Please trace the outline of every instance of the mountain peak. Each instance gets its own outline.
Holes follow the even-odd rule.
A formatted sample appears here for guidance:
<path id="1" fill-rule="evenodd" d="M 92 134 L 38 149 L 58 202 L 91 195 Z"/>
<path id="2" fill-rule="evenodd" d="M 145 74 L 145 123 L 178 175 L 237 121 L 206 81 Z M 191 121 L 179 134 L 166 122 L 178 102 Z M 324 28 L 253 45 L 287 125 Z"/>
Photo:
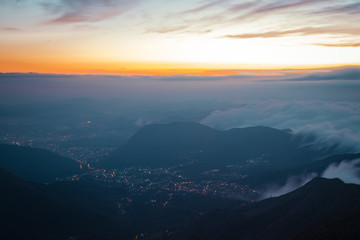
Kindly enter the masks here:
<path id="1" fill-rule="evenodd" d="M 328 185 L 332 185 L 336 184 L 337 185 L 341 184 L 345 184 L 341 179 L 337 178 L 332 178 L 332 179 L 320 177 L 315 177 L 310 181 L 303 186 L 319 186 Z"/>
<path id="2" fill-rule="evenodd" d="M 170 122 L 172 123 L 160 124 L 159 123 L 151 124 L 147 125 L 140 129 L 135 135 L 135 136 L 142 133 L 150 131 L 154 132 L 161 131 L 174 131 L 178 132 L 187 131 L 197 131 L 201 130 L 206 131 L 217 131 L 215 130 L 202 124 L 195 122 Z"/>
<path id="3" fill-rule="evenodd" d="M 44 183 L 45 182 L 53 182 L 56 178 L 60 178 L 73 175 L 81 172 L 79 165 L 77 162 L 71 159 L 63 157 L 59 155 L 46 150 L 28 147 L 4 144 L 0 144 L 0 166 L 20 178 L 32 181 Z"/>
<path id="4" fill-rule="evenodd" d="M 236 128 L 226 131 L 217 130 L 199 123 L 193 122 L 174 122 L 165 124 L 151 124 L 142 128 L 126 143 L 116 151 L 100 165 L 106 168 L 113 168 L 139 165 L 137 166 L 167 167 L 179 164 L 186 164 L 190 162 L 195 162 L 205 164 L 210 164 L 221 168 L 225 164 L 242 164 L 247 160 L 254 158 L 258 158 L 265 155 L 270 156 L 276 161 L 287 161 L 285 155 L 293 154 L 297 151 L 298 147 L 293 139 L 293 136 L 287 132 L 269 127 L 260 126 L 241 128 Z"/>

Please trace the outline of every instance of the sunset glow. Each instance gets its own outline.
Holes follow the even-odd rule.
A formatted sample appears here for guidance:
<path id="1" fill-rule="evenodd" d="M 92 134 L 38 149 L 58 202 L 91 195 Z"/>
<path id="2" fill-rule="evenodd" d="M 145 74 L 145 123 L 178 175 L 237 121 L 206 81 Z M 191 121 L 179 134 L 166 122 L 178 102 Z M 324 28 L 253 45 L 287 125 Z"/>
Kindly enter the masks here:
<path id="1" fill-rule="evenodd" d="M 183 1 L 179 2 L 160 0 L 145 1 L 141 0 L 104 0 L 100 1 L 84 0 L 77 1 L 57 0 L 46 1 L 40 0 L 0 1 L 0 72 L 76 73 L 145 74 L 202 74 L 207 75 L 214 70 L 269 69 L 301 69 L 360 65 L 360 29 L 358 25 L 360 18 L 360 2 L 355 0 L 337 1 L 332 0 L 300 1 L 239 1 L 224 0 L 204 1 Z M 231 74 L 232 70 L 225 73 Z"/>

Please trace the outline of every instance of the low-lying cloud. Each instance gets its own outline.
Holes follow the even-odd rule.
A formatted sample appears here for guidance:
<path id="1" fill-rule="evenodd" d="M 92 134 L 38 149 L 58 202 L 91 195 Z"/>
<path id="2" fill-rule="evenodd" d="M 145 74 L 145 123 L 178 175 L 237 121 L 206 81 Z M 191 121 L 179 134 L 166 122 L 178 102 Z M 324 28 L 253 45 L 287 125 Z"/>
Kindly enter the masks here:
<path id="1" fill-rule="evenodd" d="M 321 176 L 325 178 L 338 178 L 345 182 L 346 183 L 351 183 L 360 184 L 360 159 L 356 159 L 351 161 L 345 160 L 338 164 L 334 163 L 329 165 L 325 171 L 323 172 Z"/>
<path id="2" fill-rule="evenodd" d="M 336 149 L 340 152 L 347 152 L 360 151 L 360 104 L 356 102 L 335 102 L 314 100 L 304 101 L 292 101 L 271 100 L 267 101 L 261 101 L 249 102 L 238 108 L 234 108 L 226 110 L 216 110 L 200 122 L 204 124 L 219 129 L 225 130 L 233 128 L 237 128 L 253 126 L 268 126 L 280 129 L 284 129 L 291 128 L 295 133 L 310 136 L 315 139 L 318 147 L 332 147 L 337 146 Z"/>
<path id="3" fill-rule="evenodd" d="M 259 200 L 271 197 L 277 197 L 293 191 L 303 186 L 314 178 L 318 176 L 331 179 L 334 178 L 340 178 L 343 182 L 348 183 L 360 184 L 360 159 L 355 159 L 353 160 L 344 160 L 339 163 L 332 163 L 323 171 L 319 173 L 314 172 L 310 173 L 306 173 L 296 176 L 289 176 L 284 185 L 278 185 L 274 184 L 268 186 L 264 192 L 260 195 Z"/>
<path id="4" fill-rule="evenodd" d="M 332 80 L 355 80 L 360 81 L 360 68 L 341 68 L 343 69 L 339 69 L 333 70 L 327 73 L 317 73 L 308 75 L 303 77 L 290 79 L 286 79 L 289 81 L 312 81 L 327 80 L 325 81 Z"/>
<path id="5" fill-rule="evenodd" d="M 282 186 L 276 185 L 270 186 L 261 194 L 260 199 L 260 200 L 271 197 L 275 197 L 280 196 L 295 190 L 303 186 L 314 178 L 318 176 L 316 173 L 312 173 L 308 174 L 304 174 L 299 176 L 292 176 L 287 179 L 286 183 Z"/>
<path id="6" fill-rule="evenodd" d="M 271 197 L 275 197 L 280 196 L 295 190 L 303 186 L 314 178 L 319 176 L 330 179 L 337 178 L 341 179 L 344 183 L 360 184 L 360 159 L 356 159 L 352 160 L 344 160 L 339 163 L 333 163 L 328 166 L 325 170 L 319 173 L 314 172 L 310 173 L 306 173 L 296 176 L 290 176 L 284 185 L 272 185 L 268 186 L 264 192 L 260 195 L 259 200 L 265 199 Z"/>

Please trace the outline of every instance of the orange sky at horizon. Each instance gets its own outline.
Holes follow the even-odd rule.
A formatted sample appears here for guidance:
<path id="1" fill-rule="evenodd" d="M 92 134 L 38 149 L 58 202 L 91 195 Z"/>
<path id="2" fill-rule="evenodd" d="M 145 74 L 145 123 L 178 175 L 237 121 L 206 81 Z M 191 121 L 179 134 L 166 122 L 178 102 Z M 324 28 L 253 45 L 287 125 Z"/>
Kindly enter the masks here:
<path id="1" fill-rule="evenodd" d="M 258 76 L 264 75 L 269 76 L 281 75 L 281 72 L 292 73 L 308 73 L 314 71 L 328 71 L 334 69 L 354 67 L 360 67 L 360 64 L 346 65 L 317 65 L 301 66 L 281 66 L 240 64 L 236 65 L 196 63 L 111 63 L 86 63 L 72 62 L 58 63 L 54 64 L 54 62 L 45 63 L 37 62 L 19 62 L 2 63 L 0 72 L 7 73 L 28 73 L 30 72 L 44 74 L 74 74 L 97 75 L 104 75 L 108 74 L 113 75 L 189 75 L 218 76 L 239 75 L 244 73 L 251 74 L 255 74 Z"/>
<path id="2" fill-rule="evenodd" d="M 28 72 L 70 74 L 111 74 L 134 75 L 236 75 L 240 71 L 247 71 L 296 69 L 305 70 L 360 66 L 360 29 L 357 24 L 360 20 L 360 14 L 355 14 L 360 8 L 360 0 L 328 1 L 318 0 L 311 1 L 299 0 L 286 1 L 280 0 L 266 0 L 262 1 L 208 0 L 171 2 L 164 0 L 116 0 L 98 1 L 92 0 L 72 2 L 65 0 L 23 0 L 19 1 L 0 1 L 0 72 Z"/>

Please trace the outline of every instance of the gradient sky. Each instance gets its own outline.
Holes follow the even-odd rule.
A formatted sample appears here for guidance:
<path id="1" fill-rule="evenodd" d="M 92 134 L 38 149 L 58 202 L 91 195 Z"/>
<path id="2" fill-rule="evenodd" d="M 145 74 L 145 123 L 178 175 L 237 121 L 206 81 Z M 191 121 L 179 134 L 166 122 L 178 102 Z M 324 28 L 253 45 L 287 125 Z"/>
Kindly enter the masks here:
<path id="1" fill-rule="evenodd" d="M 300 68 L 360 65 L 360 0 L 289 0 L 285 1 L 273 0 L 234 1 L 226 0 L 61 0 L 0 0 L 0 72 L 90 73 L 155 74 L 211 74 L 210 70 L 226 70 L 231 75 L 233 69 L 261 69 Z"/>

